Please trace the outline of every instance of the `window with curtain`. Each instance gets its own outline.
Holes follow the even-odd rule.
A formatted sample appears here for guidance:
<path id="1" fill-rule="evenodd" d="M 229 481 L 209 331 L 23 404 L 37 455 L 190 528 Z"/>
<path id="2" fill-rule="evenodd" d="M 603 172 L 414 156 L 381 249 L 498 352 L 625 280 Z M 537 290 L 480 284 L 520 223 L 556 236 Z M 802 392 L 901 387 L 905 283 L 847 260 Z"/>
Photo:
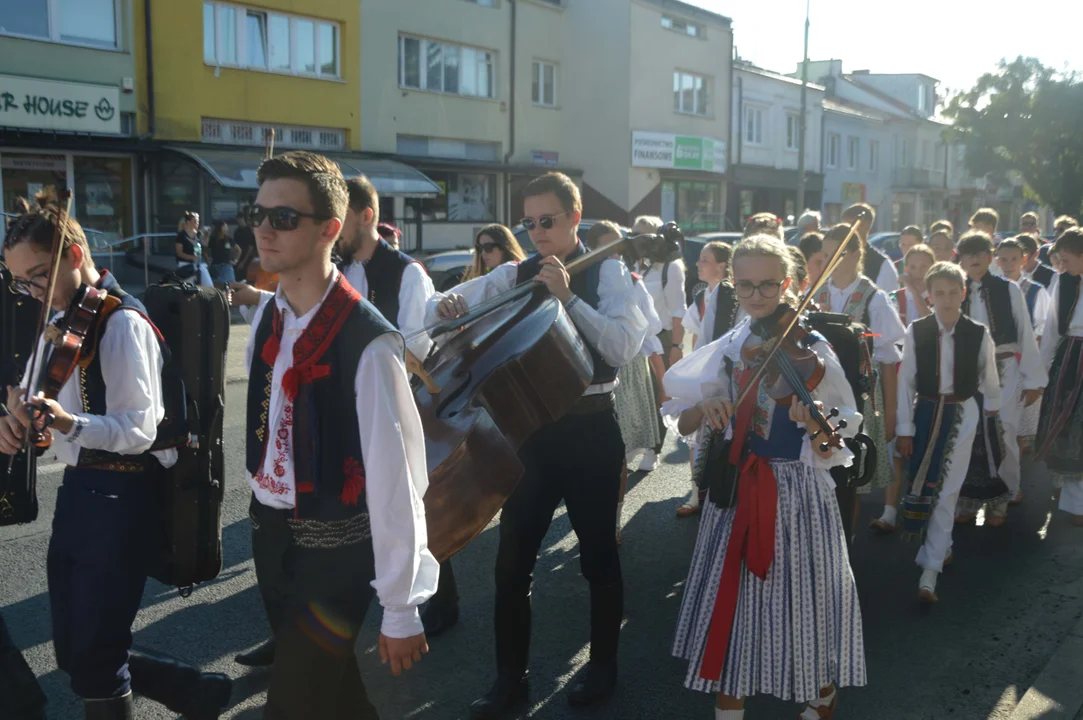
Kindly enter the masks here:
<path id="1" fill-rule="evenodd" d="M 493 78 L 494 53 L 473 47 L 406 36 L 399 36 L 399 83 L 401 87 L 475 97 L 491 98 L 495 96 Z"/>

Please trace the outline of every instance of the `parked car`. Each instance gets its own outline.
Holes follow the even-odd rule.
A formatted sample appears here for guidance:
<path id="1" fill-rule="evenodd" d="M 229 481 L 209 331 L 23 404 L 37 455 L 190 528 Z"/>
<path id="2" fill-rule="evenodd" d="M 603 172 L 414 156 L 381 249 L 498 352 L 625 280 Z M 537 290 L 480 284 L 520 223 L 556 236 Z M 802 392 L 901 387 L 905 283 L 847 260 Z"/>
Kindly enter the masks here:
<path id="1" fill-rule="evenodd" d="M 894 232 L 885 232 L 876 234 L 869 238 L 869 244 L 876 248 L 887 255 L 891 261 L 895 262 L 902 258 L 902 252 L 899 243 L 900 233 Z"/>
<path id="2" fill-rule="evenodd" d="M 446 292 L 460 283 L 463 275 L 472 262 L 474 253 L 472 249 L 456 249 L 418 258 L 423 263 L 437 290 L 441 292 Z M 511 229 L 519 244 L 528 256 L 536 252 L 536 248 L 531 241 L 528 231 L 519 223 Z M 585 241 L 587 233 L 598 220 L 589 219 L 580 221 L 577 233 L 581 241 Z M 621 228 L 627 234 L 627 228 Z"/>

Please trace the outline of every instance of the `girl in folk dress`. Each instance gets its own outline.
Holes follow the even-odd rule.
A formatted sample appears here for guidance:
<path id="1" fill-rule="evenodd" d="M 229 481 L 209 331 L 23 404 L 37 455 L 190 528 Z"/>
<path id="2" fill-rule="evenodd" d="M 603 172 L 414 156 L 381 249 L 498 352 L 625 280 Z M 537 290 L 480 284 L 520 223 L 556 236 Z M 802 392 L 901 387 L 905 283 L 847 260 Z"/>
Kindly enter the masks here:
<path id="1" fill-rule="evenodd" d="M 774 334 L 791 281 L 791 257 L 782 243 L 765 235 L 744 239 L 734 251 L 735 288 L 749 319 L 671 368 L 665 379 L 667 421 L 685 436 L 706 424 L 721 431 L 735 418 L 739 491 L 736 507 L 723 507 L 725 499 L 707 497 L 682 602 L 673 653 L 689 662 L 686 687 L 717 694 L 716 719 L 741 720 L 745 698 L 761 692 L 806 704 L 799 718 L 813 720 L 833 717 L 839 687 L 865 685 L 866 678 L 860 610 L 829 467 L 851 464 L 853 456 L 846 448 L 823 451 L 808 438 L 816 430 L 807 407 L 795 399 L 789 409 L 772 401 L 761 382 L 735 412 L 740 385 L 750 382 L 753 369 L 746 364 L 741 350 L 764 342 L 760 336 Z M 825 363 L 825 376 L 812 393 L 818 404 L 838 409 L 853 433 L 861 422 L 849 384 L 828 342 L 819 339 L 810 346 Z"/>
<path id="2" fill-rule="evenodd" d="M 905 334 L 905 329 L 886 294 L 862 274 L 864 246 L 854 237 L 847 248 L 846 256 L 818 294 L 816 300 L 822 310 L 847 314 L 853 321 L 866 325 L 872 335 L 871 361 L 878 377 L 871 399 L 865 406 L 865 432 L 877 445 L 877 467 L 872 482 L 858 489 L 859 493 L 868 493 L 874 488 L 887 488 L 895 483 L 893 443 L 895 432 L 897 393 L 896 387 L 897 365 L 902 359 L 898 346 Z M 832 227 L 825 236 L 824 251 L 830 258 L 849 233 L 850 226 L 842 224 Z M 881 518 L 885 526 L 894 526 L 896 519 L 895 502 L 889 497 Z M 861 504 L 855 504 L 855 529 Z"/>

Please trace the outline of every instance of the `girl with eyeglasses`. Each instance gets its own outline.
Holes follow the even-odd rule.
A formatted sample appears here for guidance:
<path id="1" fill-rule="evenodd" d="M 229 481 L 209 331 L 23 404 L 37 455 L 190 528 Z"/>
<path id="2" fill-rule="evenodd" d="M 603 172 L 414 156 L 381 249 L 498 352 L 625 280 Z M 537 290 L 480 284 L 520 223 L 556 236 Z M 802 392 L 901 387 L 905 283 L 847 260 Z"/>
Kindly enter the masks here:
<path id="1" fill-rule="evenodd" d="M 867 358 L 869 378 L 874 378 L 865 407 L 865 426 L 862 431 L 874 441 L 877 448 L 876 470 L 871 482 L 858 488 L 858 493 L 867 494 L 874 488 L 887 488 L 883 514 L 869 526 L 879 532 L 892 532 L 896 526 L 896 506 L 899 490 L 894 463 L 894 442 L 896 427 L 897 387 L 897 366 L 903 359 L 899 349 L 905 335 L 905 329 L 887 294 L 862 273 L 866 246 L 855 233 L 847 246 L 845 256 L 815 298 L 822 311 L 847 314 L 852 321 L 865 325 L 872 336 L 871 349 Z M 830 259 L 850 232 L 850 224 L 836 224 L 825 233 L 822 250 Z M 855 503 L 853 528 L 857 528 L 861 503 Z"/>
<path id="2" fill-rule="evenodd" d="M 509 229 L 501 224 L 491 224 L 481 229 L 475 238 L 473 263 L 467 269 L 462 278 L 463 282 L 485 275 L 493 269 L 506 262 L 521 261 L 525 259 L 526 255 Z"/>
<path id="3" fill-rule="evenodd" d="M 739 457 L 736 502 L 707 495 L 680 611 L 672 654 L 689 662 L 685 687 L 715 694 L 717 720 L 743 720 L 745 698 L 761 693 L 805 703 L 798 720 L 820 720 L 833 717 L 840 687 L 866 685 L 861 615 L 830 467 L 851 465 L 854 456 L 845 446 L 822 451 L 808 407 L 795 398 L 789 407 L 775 403 L 760 380 L 737 409 L 737 399 L 755 371 L 744 353 L 782 330 L 781 317 L 792 302 L 792 257 L 781 241 L 764 234 L 744 239 L 733 251 L 734 288 L 748 317 L 718 340 L 696 351 L 667 371 L 664 390 L 672 398 L 664 408 L 669 426 L 685 436 L 706 427 L 729 432 Z M 842 435 L 854 434 L 861 421 L 849 383 L 829 343 L 814 334 L 811 348 L 824 363 L 824 378 L 811 393 L 819 407 L 838 410 L 848 424 Z"/>

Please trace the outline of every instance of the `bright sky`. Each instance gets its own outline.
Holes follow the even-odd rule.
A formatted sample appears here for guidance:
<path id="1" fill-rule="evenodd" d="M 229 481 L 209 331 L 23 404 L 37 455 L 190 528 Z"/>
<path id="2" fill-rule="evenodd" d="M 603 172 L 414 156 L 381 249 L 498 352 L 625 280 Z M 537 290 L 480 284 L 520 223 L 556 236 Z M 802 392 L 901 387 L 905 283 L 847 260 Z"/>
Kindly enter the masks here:
<path id="1" fill-rule="evenodd" d="M 968 89 L 982 73 L 992 71 L 1001 57 L 1034 56 L 1048 66 L 1083 71 L 1083 3 L 1078 0 L 987 0 L 983 3 L 972 0 L 865 0 L 811 0 L 809 55 L 812 60 L 842 59 L 844 73 L 863 69 L 884 73 L 919 72 L 941 80 L 940 89 Z M 740 56 L 770 70 L 794 73 L 803 54 L 803 36 L 806 2 L 802 0 L 684 0 L 733 19 L 735 48 Z"/>

